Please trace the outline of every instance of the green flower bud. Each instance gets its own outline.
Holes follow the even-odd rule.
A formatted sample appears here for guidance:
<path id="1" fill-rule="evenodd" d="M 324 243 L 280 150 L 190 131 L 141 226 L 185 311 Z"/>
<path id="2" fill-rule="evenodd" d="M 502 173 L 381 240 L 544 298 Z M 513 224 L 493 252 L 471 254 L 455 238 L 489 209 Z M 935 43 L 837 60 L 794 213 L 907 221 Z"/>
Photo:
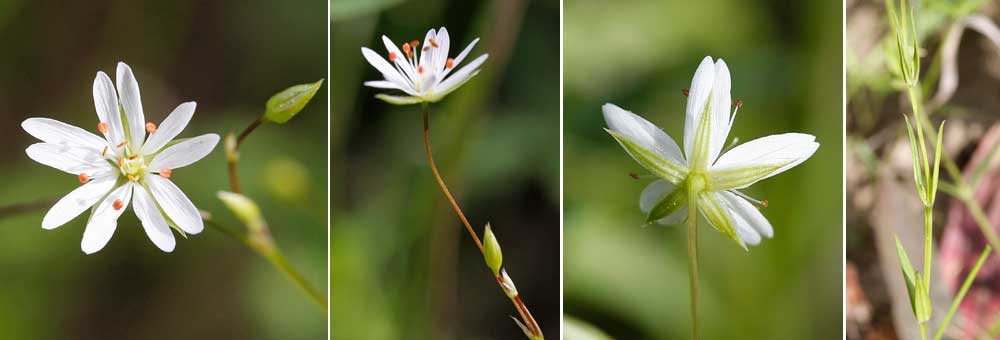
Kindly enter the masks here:
<path id="1" fill-rule="evenodd" d="M 484 258 L 486 263 L 495 275 L 499 274 L 500 267 L 502 266 L 502 253 L 501 248 L 495 236 L 492 232 L 489 223 L 486 226 L 484 234 Z"/>
<path id="2" fill-rule="evenodd" d="M 283 124 L 292 118 L 302 110 L 313 97 L 321 86 L 324 80 L 322 79 L 313 83 L 296 85 L 288 88 L 276 94 L 269 99 L 266 104 L 266 110 L 262 120 Z"/>
<path id="3" fill-rule="evenodd" d="M 262 231 L 266 226 L 261 214 L 260 209 L 254 201 L 243 195 L 225 191 L 218 191 L 217 196 L 238 219 L 247 226 L 250 231 L 254 233 Z"/>

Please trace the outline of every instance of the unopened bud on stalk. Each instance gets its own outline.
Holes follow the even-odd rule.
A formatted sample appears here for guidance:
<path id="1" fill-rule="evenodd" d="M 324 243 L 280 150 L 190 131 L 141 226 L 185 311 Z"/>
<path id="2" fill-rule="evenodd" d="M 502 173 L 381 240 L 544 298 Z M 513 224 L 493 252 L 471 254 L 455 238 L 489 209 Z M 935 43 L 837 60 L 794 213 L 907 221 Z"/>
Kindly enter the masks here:
<path id="1" fill-rule="evenodd" d="M 247 226 L 251 233 L 258 233 L 263 231 L 266 225 L 261 215 L 260 209 L 254 201 L 243 195 L 225 191 L 221 191 L 217 193 L 218 198 L 226 205 L 241 222 Z"/>
<path id="2" fill-rule="evenodd" d="M 226 156 L 228 162 L 233 163 L 237 162 L 239 159 L 239 153 L 237 149 L 238 145 L 236 136 L 232 132 L 226 135 L 224 142 L 224 147 Z"/>
<path id="3" fill-rule="evenodd" d="M 499 274 L 502 263 L 502 253 L 501 248 L 494 234 L 492 233 L 490 224 L 488 222 L 485 228 L 483 243 L 484 241 L 484 259 L 487 265 L 495 275 Z"/>

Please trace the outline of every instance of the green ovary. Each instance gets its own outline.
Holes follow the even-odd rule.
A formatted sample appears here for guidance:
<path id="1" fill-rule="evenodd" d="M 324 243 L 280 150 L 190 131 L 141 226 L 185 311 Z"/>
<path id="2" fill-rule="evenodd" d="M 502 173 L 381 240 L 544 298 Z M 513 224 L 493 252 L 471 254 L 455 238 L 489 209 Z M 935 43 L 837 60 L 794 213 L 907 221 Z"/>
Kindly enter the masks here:
<path id="1" fill-rule="evenodd" d="M 139 178 L 145 173 L 146 165 L 144 158 L 140 155 L 135 155 L 131 156 L 126 156 L 122 164 L 121 170 L 124 175 Z M 130 159 L 129 157 L 135 157 Z"/>

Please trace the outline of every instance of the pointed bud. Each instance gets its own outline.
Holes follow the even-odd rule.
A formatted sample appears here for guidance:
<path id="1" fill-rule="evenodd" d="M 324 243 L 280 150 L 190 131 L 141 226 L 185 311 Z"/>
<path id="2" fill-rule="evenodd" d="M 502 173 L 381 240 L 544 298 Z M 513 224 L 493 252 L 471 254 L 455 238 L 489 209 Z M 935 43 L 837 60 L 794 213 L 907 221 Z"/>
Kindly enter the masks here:
<path id="1" fill-rule="evenodd" d="M 322 85 L 323 79 L 316 82 L 292 86 L 276 94 L 269 99 L 266 104 L 266 110 L 262 120 L 283 124 L 292 118 L 301 111 L 312 98 Z"/>
<path id="2" fill-rule="evenodd" d="M 490 224 L 487 223 L 484 234 L 484 258 L 486 263 L 495 275 L 499 274 L 500 268 L 502 265 L 502 253 L 501 248 L 494 234 L 492 233 Z"/>
<path id="3" fill-rule="evenodd" d="M 235 216 L 253 232 L 260 232 L 265 226 L 260 210 L 256 203 L 252 200 L 245 196 L 240 194 L 224 191 L 218 191 L 217 196 Z"/>

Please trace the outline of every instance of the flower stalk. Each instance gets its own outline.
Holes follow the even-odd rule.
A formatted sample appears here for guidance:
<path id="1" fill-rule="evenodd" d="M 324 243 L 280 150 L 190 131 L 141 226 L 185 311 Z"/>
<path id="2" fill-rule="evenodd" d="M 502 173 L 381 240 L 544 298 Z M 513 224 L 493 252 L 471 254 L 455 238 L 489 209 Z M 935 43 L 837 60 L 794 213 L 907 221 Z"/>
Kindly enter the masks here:
<path id="1" fill-rule="evenodd" d="M 698 193 L 694 190 L 688 190 L 688 197 L 687 240 L 687 249 L 689 273 L 690 295 L 691 323 L 691 329 L 692 339 L 698 339 L 698 262 L 697 239 L 697 199 Z"/>
<path id="2" fill-rule="evenodd" d="M 517 310 L 521 319 L 514 319 L 515 322 L 528 338 L 532 340 L 543 340 L 544 336 L 538 324 L 519 295 L 513 281 L 502 267 L 502 253 L 498 242 L 489 225 L 488 224 L 483 236 L 487 243 L 485 247 L 447 187 L 436 166 L 430 144 L 429 119 L 429 103 L 423 102 L 422 107 L 424 142 L 429 166 L 442 192 L 448 200 L 456 214 L 464 225 L 468 233 L 483 256 L 485 262 L 492 272 L 498 284 Z"/>

